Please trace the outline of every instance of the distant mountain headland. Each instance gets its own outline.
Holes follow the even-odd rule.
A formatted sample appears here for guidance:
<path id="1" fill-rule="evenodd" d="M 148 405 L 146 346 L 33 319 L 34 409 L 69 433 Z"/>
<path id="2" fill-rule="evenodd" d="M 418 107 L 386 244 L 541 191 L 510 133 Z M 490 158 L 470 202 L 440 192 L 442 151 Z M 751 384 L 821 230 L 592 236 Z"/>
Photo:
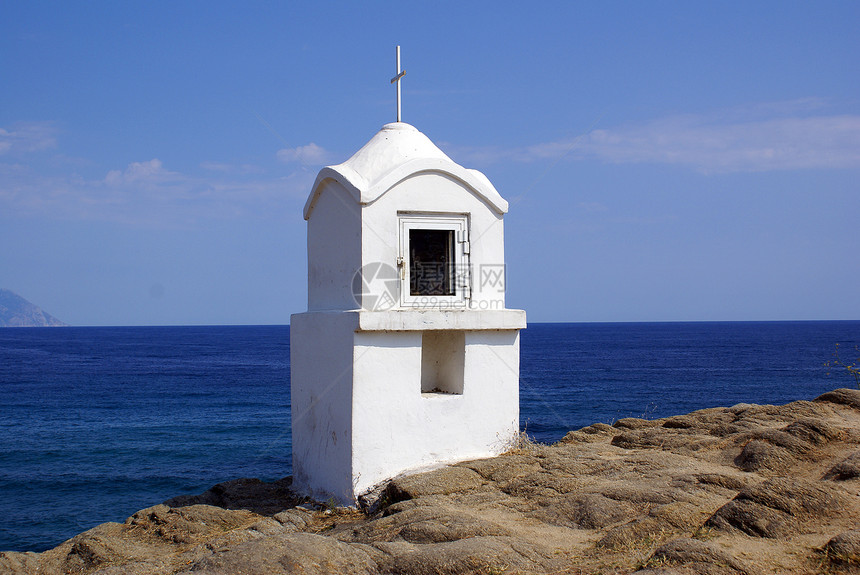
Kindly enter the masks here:
<path id="1" fill-rule="evenodd" d="M 17 294 L 9 290 L 0 288 L 0 327 L 50 327 L 67 325 Z"/>

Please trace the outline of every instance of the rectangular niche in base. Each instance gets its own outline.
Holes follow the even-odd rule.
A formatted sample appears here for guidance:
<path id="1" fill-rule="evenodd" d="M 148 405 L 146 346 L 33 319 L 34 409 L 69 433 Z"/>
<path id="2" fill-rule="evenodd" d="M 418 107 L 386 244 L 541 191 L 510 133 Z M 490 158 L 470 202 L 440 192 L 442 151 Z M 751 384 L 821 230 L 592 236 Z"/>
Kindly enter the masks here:
<path id="1" fill-rule="evenodd" d="M 423 397 L 431 397 L 441 395 L 462 395 L 464 387 L 465 341 L 465 332 L 459 331 L 439 330 L 441 331 L 425 331 L 422 335 L 421 366 L 421 392 Z"/>

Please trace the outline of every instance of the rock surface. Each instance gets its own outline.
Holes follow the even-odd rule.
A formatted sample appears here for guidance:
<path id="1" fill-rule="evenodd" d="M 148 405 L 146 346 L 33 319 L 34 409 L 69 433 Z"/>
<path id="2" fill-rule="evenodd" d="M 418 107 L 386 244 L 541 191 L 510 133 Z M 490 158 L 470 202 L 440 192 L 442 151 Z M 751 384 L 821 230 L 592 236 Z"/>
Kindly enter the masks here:
<path id="1" fill-rule="evenodd" d="M 597 424 L 569 433 L 557 445 L 527 445 L 496 458 L 468 462 L 392 480 L 366 514 L 356 509 L 331 509 L 301 501 L 289 491 L 289 479 L 269 484 L 245 479 L 221 484 L 200 495 L 179 497 L 135 514 L 123 523 L 103 524 L 41 554 L 0 552 L 0 573 L 168 574 L 270 574 L 291 573 L 422 574 L 565 573 L 588 574 L 675 574 L 860 573 L 860 462 L 860 391 L 842 388 L 811 401 L 799 401 L 781 407 L 743 404 L 654 421 L 623 419 L 613 426 Z"/>

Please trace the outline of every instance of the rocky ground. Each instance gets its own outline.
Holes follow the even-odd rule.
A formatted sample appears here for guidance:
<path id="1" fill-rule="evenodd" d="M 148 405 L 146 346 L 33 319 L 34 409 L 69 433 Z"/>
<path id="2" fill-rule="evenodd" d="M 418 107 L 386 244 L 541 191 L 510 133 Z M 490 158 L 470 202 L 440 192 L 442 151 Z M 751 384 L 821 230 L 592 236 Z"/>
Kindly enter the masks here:
<path id="1" fill-rule="evenodd" d="M 468 462 L 391 481 L 372 512 L 301 505 L 289 491 L 289 478 L 269 485 L 255 480 L 238 480 L 216 486 L 202 495 L 181 497 L 137 513 L 123 523 L 105 523 L 43 553 L 0 553 L 0 573 L 172 574 L 265 574 L 294 573 L 431 574 L 596 573 L 685 574 L 860 573 L 860 390 L 839 389 L 816 398 L 779 407 L 743 404 L 659 420 L 621 419 L 613 425 L 597 424 L 570 433 L 557 445 L 526 445 L 497 458 Z"/>

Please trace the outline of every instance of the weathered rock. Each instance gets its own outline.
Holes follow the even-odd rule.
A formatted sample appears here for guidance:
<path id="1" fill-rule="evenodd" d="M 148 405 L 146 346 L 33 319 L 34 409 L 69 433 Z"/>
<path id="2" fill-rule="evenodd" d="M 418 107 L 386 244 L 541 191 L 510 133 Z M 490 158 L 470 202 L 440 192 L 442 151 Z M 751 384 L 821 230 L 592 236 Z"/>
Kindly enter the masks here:
<path id="1" fill-rule="evenodd" d="M 744 479 L 734 476 L 718 473 L 703 473 L 695 475 L 695 479 L 700 483 L 706 485 L 713 485 L 725 488 L 726 489 L 738 491 L 746 487 L 747 483 Z"/>
<path id="2" fill-rule="evenodd" d="M 794 457 L 802 458 L 807 457 L 814 451 L 814 447 L 810 443 L 787 432 L 775 429 L 769 429 L 751 434 L 756 439 L 762 440 L 784 449 Z M 808 422 L 808 419 L 803 420 Z"/>
<path id="3" fill-rule="evenodd" d="M 326 536 L 307 533 L 295 533 L 268 537 L 243 543 L 207 556 L 191 565 L 183 574 L 188 575 L 222 575 L 226 573 L 240 573 L 244 575 L 273 575 L 302 573 L 307 575 L 341 573 L 374 575 L 379 572 L 375 562 L 367 551 Z"/>
<path id="4" fill-rule="evenodd" d="M 634 550 L 647 549 L 660 542 L 673 533 L 666 533 L 666 523 L 652 516 L 641 516 L 627 523 L 610 528 L 596 543 L 596 548 L 617 552 L 630 552 Z"/>
<path id="5" fill-rule="evenodd" d="M 836 573 L 856 568 L 856 525 L 860 524 L 860 451 L 860 412 L 851 402 L 858 396 L 850 390 L 837 390 L 815 402 L 800 401 L 780 407 L 747 405 L 710 409 L 662 420 L 621 420 L 613 426 L 597 424 L 571 432 L 558 445 L 522 445 L 501 457 L 472 461 L 392 480 L 364 512 L 304 502 L 289 491 L 289 479 L 269 484 L 254 480 L 237 480 L 218 485 L 198 496 L 184 496 L 134 514 L 124 524 L 104 524 L 43 553 L 0 553 L 0 573 L 22 574 L 173 575 L 177 573 L 414 573 L 606 573 L 719 574 L 814 571 L 816 563 L 830 562 Z"/>
<path id="6" fill-rule="evenodd" d="M 659 565 L 661 570 L 651 570 L 655 573 L 663 573 L 672 572 L 664 570 L 666 565 L 680 565 L 697 574 L 724 574 L 728 575 L 753 573 L 746 565 L 732 554 L 713 543 L 687 538 L 680 538 L 668 542 L 657 548 L 646 564 L 651 566 Z M 682 573 L 689 571 L 676 571 Z M 644 572 L 639 570 L 640 575 Z"/>
<path id="7" fill-rule="evenodd" d="M 793 422 L 784 428 L 784 432 L 797 437 L 809 443 L 817 445 L 822 445 L 838 439 L 844 435 L 841 429 L 834 426 L 819 418 L 804 418 Z"/>
<path id="8" fill-rule="evenodd" d="M 723 506 L 706 522 L 706 526 L 726 530 L 734 528 L 752 536 L 774 538 L 789 534 L 791 530 L 789 518 L 786 513 L 763 506 L 748 500 L 736 499 Z"/>
<path id="9" fill-rule="evenodd" d="M 640 418 L 622 418 L 613 423 L 613 427 L 620 429 L 638 429 L 642 428 L 655 427 L 660 425 L 660 422 L 655 420 L 648 420 Z"/>
<path id="10" fill-rule="evenodd" d="M 717 444 L 718 439 L 704 434 L 699 428 L 687 428 L 659 427 L 657 428 L 645 428 L 632 430 L 616 436 L 611 441 L 612 445 L 627 449 L 656 449 L 667 450 L 677 453 L 687 453 L 709 448 Z"/>
<path id="11" fill-rule="evenodd" d="M 782 447 L 763 441 L 754 439 L 748 442 L 742 449 L 740 453 L 735 459 L 735 464 L 742 470 L 751 472 L 756 471 L 761 471 L 782 472 L 789 468 L 795 461 L 795 460 L 787 450 Z"/>
<path id="12" fill-rule="evenodd" d="M 354 526 L 350 531 L 341 536 L 343 540 L 366 543 L 374 543 L 380 541 L 405 541 L 411 543 L 439 543 L 480 536 L 505 536 L 512 535 L 511 531 L 491 522 L 453 508 L 448 508 L 432 505 L 417 505 L 411 500 L 391 506 L 399 508 L 391 514 L 378 519 Z"/>
<path id="13" fill-rule="evenodd" d="M 608 437 L 612 437 L 620 432 L 617 429 L 606 424 L 597 423 L 577 430 L 570 431 L 562 438 L 561 442 L 566 443 L 580 442 L 589 443 L 601 441 Z"/>
<path id="14" fill-rule="evenodd" d="M 665 504 L 673 502 L 676 498 L 683 496 L 680 492 L 667 486 L 655 486 L 651 484 L 632 484 L 626 482 L 605 487 L 601 492 L 607 497 L 615 500 L 641 504 Z"/>
<path id="15" fill-rule="evenodd" d="M 195 505 L 179 508 L 172 508 L 163 504 L 139 511 L 126 520 L 125 525 L 138 532 L 142 531 L 170 542 L 189 542 L 177 540 L 176 536 L 193 539 L 195 535 L 202 535 L 225 532 L 248 524 L 254 520 L 256 516 L 251 512 L 233 512 L 227 509 L 210 505 Z"/>
<path id="16" fill-rule="evenodd" d="M 796 533 L 803 532 L 804 522 L 829 516 L 843 508 L 847 501 L 844 495 L 829 485 L 794 479 L 776 478 L 744 489 L 731 501 L 722 507 L 708 519 L 707 525 L 720 529 L 737 529 L 753 536 L 773 538 L 780 537 L 792 532 Z"/>
<path id="17" fill-rule="evenodd" d="M 694 533 L 707 517 L 707 511 L 700 508 L 690 503 L 680 502 L 673 502 L 651 508 L 646 514 L 639 516 L 627 523 L 613 527 L 596 543 L 598 547 L 615 550 L 652 546 L 678 534 L 685 533 Z"/>
<path id="18" fill-rule="evenodd" d="M 451 542 L 419 546 L 399 547 L 381 547 L 392 554 L 379 562 L 380 572 L 401 575 L 449 575 L 515 572 L 519 571 L 528 573 L 543 572 L 550 572 L 560 567 L 560 557 L 549 550 L 514 537 L 476 537 Z"/>
<path id="19" fill-rule="evenodd" d="M 0 573 L 20 574 L 29 573 L 38 573 L 42 563 L 42 555 L 30 552 L 0 552 Z"/>
<path id="20" fill-rule="evenodd" d="M 835 563 L 852 564 L 856 566 L 860 566 L 860 531 L 849 531 L 840 534 L 832 538 L 822 549 L 828 560 Z"/>
<path id="21" fill-rule="evenodd" d="M 561 494 L 567 493 L 579 487 L 581 482 L 557 469 L 546 469 L 539 466 L 537 469 L 514 477 L 508 481 L 502 481 L 497 484 L 498 489 L 504 493 L 521 500 L 537 503 L 546 498 L 553 498 Z"/>
<path id="22" fill-rule="evenodd" d="M 701 427 L 701 422 L 696 418 L 690 415 L 680 416 L 671 417 L 663 421 L 662 427 L 670 429 L 688 429 Z"/>
<path id="23" fill-rule="evenodd" d="M 483 483 L 482 477 L 476 472 L 468 468 L 457 466 L 452 466 L 439 469 L 433 473 L 423 473 L 395 478 L 389 484 L 387 491 L 389 501 L 395 502 L 428 495 L 449 494 L 464 491 L 478 487 Z"/>
<path id="24" fill-rule="evenodd" d="M 531 454 L 524 453 L 507 454 L 500 457 L 473 461 L 460 464 L 461 466 L 474 471 L 484 480 L 498 484 L 510 481 L 533 473 L 542 469 L 540 465 Z"/>
<path id="25" fill-rule="evenodd" d="M 833 467 L 824 475 L 823 479 L 827 480 L 844 481 L 860 478 L 860 451 L 857 451 Z"/>
<path id="26" fill-rule="evenodd" d="M 745 489 L 735 498 L 749 500 L 768 507 L 786 512 L 795 517 L 825 517 L 841 509 L 843 505 L 847 502 L 843 492 L 832 486 L 818 482 L 801 479 L 785 478 L 773 478 Z"/>
<path id="27" fill-rule="evenodd" d="M 636 510 L 633 505 L 625 502 L 620 502 L 597 493 L 588 493 L 567 496 L 553 499 L 545 506 L 535 511 L 528 513 L 528 516 L 550 524 L 573 528 L 590 529 L 599 529 L 620 521 L 632 519 L 636 514 Z"/>
<path id="28" fill-rule="evenodd" d="M 243 478 L 225 482 L 216 485 L 200 495 L 184 495 L 172 498 L 164 503 L 171 507 L 183 507 L 193 505 L 202 504 L 220 507 L 226 509 L 243 509 L 263 515 L 272 515 L 295 506 L 306 500 L 297 496 L 291 491 L 292 478 L 288 477 L 272 483 L 265 483 L 258 479 Z"/>
<path id="29" fill-rule="evenodd" d="M 856 410 L 860 410 L 860 390 L 841 388 L 823 394 L 815 399 L 816 402 L 826 402 L 849 406 Z"/>
<path id="30" fill-rule="evenodd" d="M 114 562 L 130 560 L 135 561 L 142 561 L 147 559 L 149 547 L 134 539 L 121 538 L 122 526 L 116 523 L 108 523 L 74 537 L 70 542 L 71 548 L 65 560 L 64 567 L 71 572 L 91 569 Z"/>
<path id="31" fill-rule="evenodd" d="M 287 531 L 296 532 L 305 531 L 313 524 L 314 520 L 313 512 L 307 509 L 301 508 L 293 508 L 274 515 L 273 518 L 284 526 Z"/>

